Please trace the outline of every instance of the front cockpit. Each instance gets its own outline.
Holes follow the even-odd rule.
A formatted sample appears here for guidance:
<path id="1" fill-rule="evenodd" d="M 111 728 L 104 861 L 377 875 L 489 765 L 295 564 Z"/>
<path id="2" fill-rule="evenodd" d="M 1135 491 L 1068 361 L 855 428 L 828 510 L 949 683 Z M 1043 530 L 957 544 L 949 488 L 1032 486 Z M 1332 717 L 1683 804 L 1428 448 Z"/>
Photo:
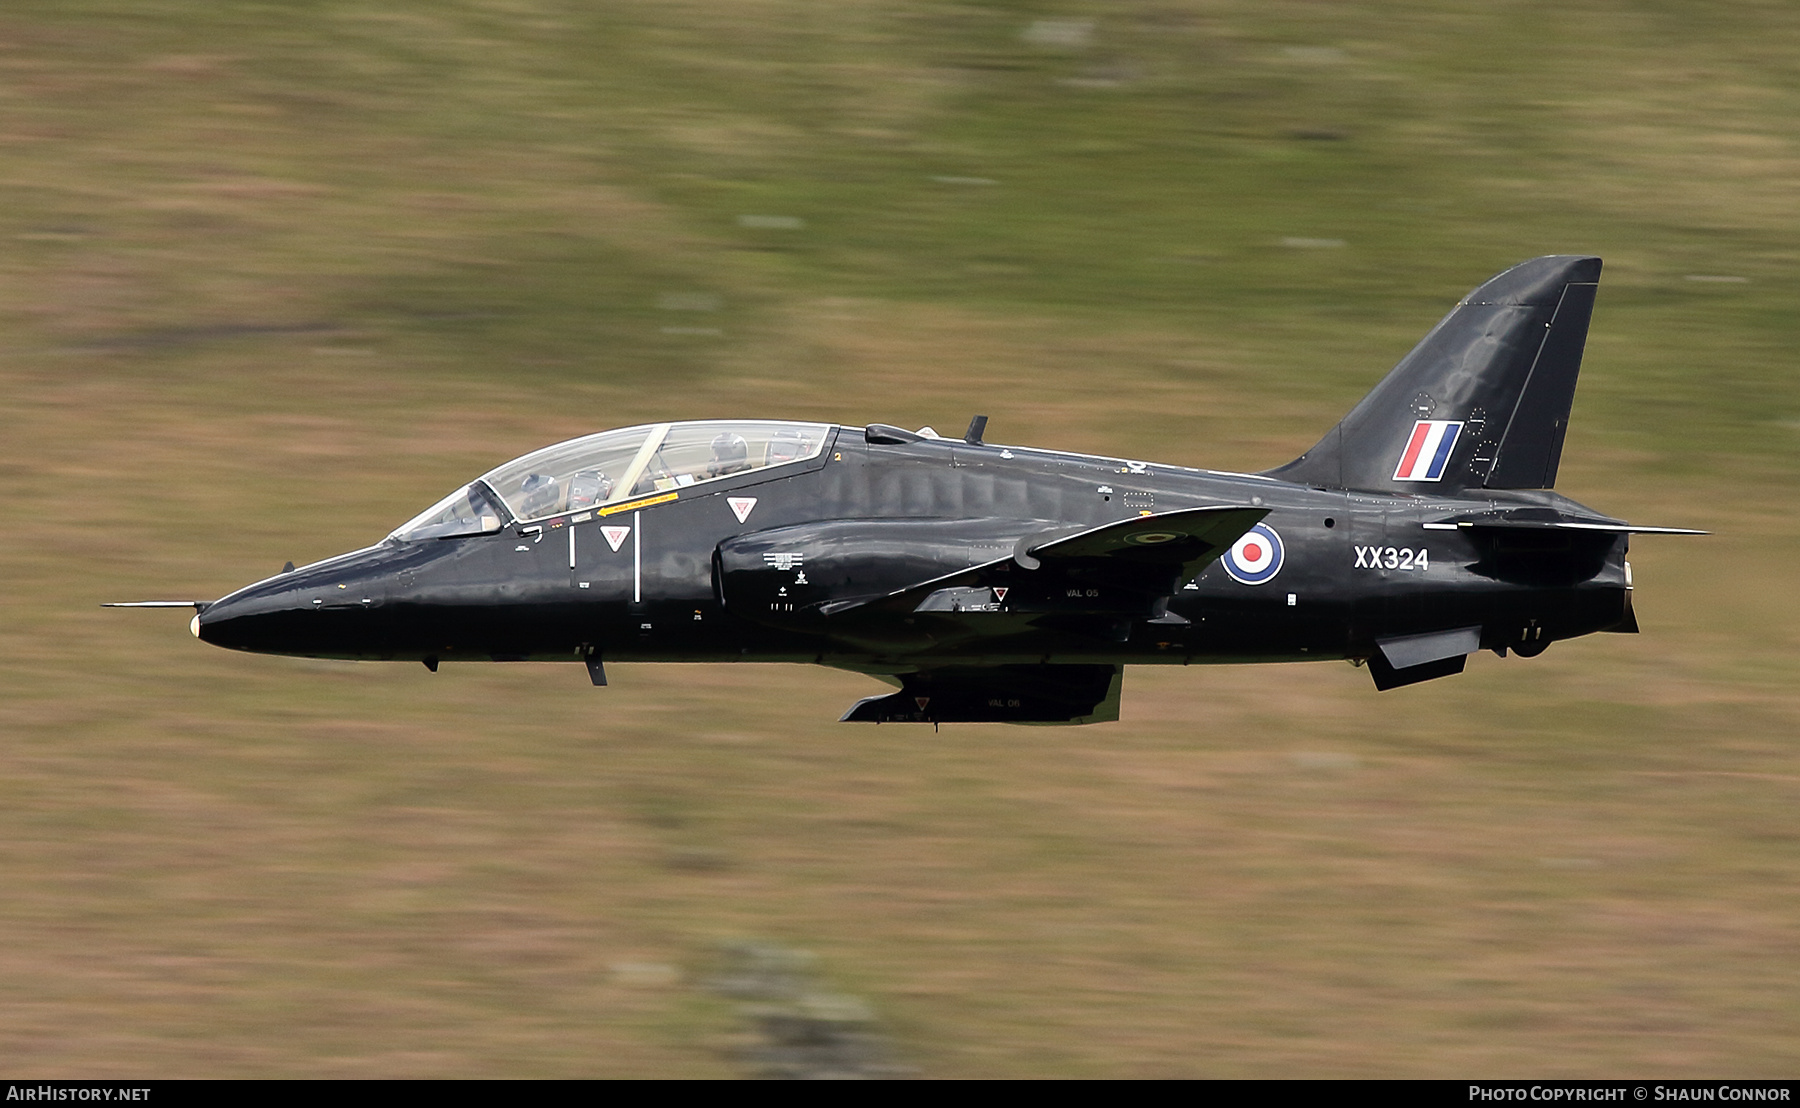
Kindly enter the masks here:
<path id="1" fill-rule="evenodd" d="M 824 448 L 832 428 L 829 424 L 750 420 L 721 420 L 654 424 L 603 432 L 543 448 L 492 470 L 466 488 L 453 493 L 389 535 L 400 542 L 494 533 L 509 519 L 522 524 L 589 509 L 604 511 L 608 506 L 738 475 L 815 459 Z"/>
<path id="2" fill-rule="evenodd" d="M 437 502 L 373 547 L 288 571 L 240 590 L 204 609 L 194 630 L 204 641 L 243 650 L 331 657 L 458 656 L 459 651 L 489 656 L 536 656 L 559 631 L 551 611 L 569 603 L 632 599 L 642 594 L 640 574 L 655 574 L 659 567 L 639 561 L 642 524 L 601 526 L 588 520 L 620 513 L 635 522 L 640 508 L 684 499 L 687 489 L 738 478 L 758 482 L 762 474 L 820 459 L 836 428 L 829 424 L 777 421 L 721 420 L 654 424 L 603 432 L 540 449 L 496 468 Z M 627 556 L 631 574 L 604 588 L 610 566 L 587 560 L 618 551 L 624 531 L 639 532 Z M 543 544 L 545 532 L 566 526 L 567 543 Z M 444 542 L 439 540 L 477 539 L 513 531 L 500 542 Z M 593 612 L 584 612 L 584 634 L 592 635 Z M 467 647 L 470 635 L 487 646 Z"/>

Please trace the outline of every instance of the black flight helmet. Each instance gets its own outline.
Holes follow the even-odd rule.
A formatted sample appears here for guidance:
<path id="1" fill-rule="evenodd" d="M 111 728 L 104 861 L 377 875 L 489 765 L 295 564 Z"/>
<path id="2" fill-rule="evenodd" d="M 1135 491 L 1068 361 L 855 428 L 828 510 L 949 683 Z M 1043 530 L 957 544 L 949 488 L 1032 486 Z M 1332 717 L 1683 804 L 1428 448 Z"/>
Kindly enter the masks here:
<path id="1" fill-rule="evenodd" d="M 571 477 L 568 508 L 574 510 L 589 508 L 604 502 L 611 494 L 614 482 L 601 470 L 583 470 Z"/>
<path id="2" fill-rule="evenodd" d="M 547 474 L 535 473 L 527 476 L 522 483 L 519 515 L 523 519 L 531 519 L 554 510 L 558 490 L 556 479 Z"/>
<path id="3" fill-rule="evenodd" d="M 711 445 L 711 459 L 708 466 L 709 476 L 719 476 L 746 471 L 751 468 L 748 459 L 748 447 L 744 438 L 736 433 L 724 432 L 713 438 Z"/>

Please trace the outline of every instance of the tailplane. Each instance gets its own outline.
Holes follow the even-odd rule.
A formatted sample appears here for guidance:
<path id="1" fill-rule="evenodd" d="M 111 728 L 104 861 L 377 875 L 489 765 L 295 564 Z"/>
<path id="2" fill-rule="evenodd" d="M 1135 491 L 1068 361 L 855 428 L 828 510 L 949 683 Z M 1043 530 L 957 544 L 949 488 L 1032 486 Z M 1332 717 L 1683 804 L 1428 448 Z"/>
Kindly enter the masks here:
<path id="1" fill-rule="evenodd" d="M 1547 256 L 1524 262 L 1494 277 L 1468 295 L 1311 451 L 1266 475 L 1289 481 L 1325 487 L 1423 493 L 1473 488 L 1538 489 L 1554 486 L 1602 263 L 1592 256 Z"/>

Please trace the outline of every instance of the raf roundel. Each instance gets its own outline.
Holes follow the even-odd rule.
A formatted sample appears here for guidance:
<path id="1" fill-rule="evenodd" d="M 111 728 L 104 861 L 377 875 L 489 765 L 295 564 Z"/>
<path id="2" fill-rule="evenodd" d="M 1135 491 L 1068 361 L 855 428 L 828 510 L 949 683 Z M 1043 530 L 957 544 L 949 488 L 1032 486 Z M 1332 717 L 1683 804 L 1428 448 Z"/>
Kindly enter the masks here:
<path id="1" fill-rule="evenodd" d="M 1226 572 L 1233 580 L 1246 585 L 1260 585 L 1272 580 L 1280 570 L 1284 559 L 1284 545 L 1278 533 L 1266 524 L 1259 523 L 1238 539 L 1221 559 Z"/>

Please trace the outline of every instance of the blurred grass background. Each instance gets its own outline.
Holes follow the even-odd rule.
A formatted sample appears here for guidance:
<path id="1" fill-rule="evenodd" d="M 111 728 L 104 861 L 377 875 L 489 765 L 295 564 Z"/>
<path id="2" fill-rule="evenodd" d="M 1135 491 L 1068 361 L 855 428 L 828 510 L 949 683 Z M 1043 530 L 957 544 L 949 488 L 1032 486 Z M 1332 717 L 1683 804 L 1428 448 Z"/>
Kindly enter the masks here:
<path id="1" fill-rule="evenodd" d="M 37 1076 L 732 1075 L 737 1012 L 701 986 L 718 943 L 749 936 L 816 952 L 830 985 L 867 999 L 921 1075 L 1791 1075 L 1800 1056 L 1800 774 L 1794 573 L 1800 338 L 1800 8 L 1780 2 L 913 2 L 464 0 L 10 0 L 0 11 L 0 465 L 16 511 L 0 542 L 0 1059 Z M 746 415 L 961 426 L 985 411 L 995 440 L 1251 470 L 1309 447 L 1465 290 L 1519 259 L 1589 251 L 1608 260 L 1559 488 L 1634 522 L 1715 528 L 1706 540 L 1641 540 L 1634 553 L 1644 634 L 1569 642 L 1537 660 L 1477 658 L 1463 677 L 1380 696 L 1348 665 L 1130 671 L 1120 724 L 1079 729 L 840 727 L 836 714 L 876 686 L 857 676 L 791 667 L 620 667 L 604 691 L 573 667 L 344 665 L 230 655 L 193 642 L 179 613 L 100 611 L 100 600 L 216 596 L 277 569 L 369 543 L 463 480 L 549 440 L 650 419 Z"/>

